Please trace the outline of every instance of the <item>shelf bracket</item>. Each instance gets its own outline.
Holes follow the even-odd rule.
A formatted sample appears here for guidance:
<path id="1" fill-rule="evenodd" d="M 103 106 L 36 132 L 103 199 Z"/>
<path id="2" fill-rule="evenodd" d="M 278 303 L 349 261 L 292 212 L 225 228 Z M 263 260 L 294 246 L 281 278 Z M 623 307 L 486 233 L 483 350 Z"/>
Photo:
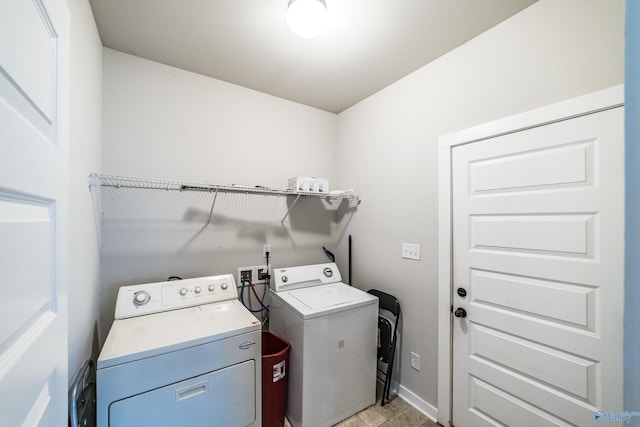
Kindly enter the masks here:
<path id="1" fill-rule="evenodd" d="M 214 196 L 210 210 L 208 220 L 206 225 L 204 226 L 206 227 L 210 227 L 211 223 L 212 215 L 215 204 L 217 199 L 218 193 L 218 187 L 217 189 L 216 187 Z"/>
<path id="2" fill-rule="evenodd" d="M 301 194 L 298 194 L 296 198 L 292 204 L 287 211 L 285 215 L 281 221 L 281 224 L 283 224 L 285 220 L 288 216 L 301 196 Z"/>

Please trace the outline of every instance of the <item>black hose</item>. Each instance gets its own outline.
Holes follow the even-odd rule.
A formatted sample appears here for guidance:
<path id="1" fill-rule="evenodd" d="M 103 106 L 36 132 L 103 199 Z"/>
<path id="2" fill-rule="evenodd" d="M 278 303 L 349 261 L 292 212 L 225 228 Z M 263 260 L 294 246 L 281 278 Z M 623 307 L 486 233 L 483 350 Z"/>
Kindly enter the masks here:
<path id="1" fill-rule="evenodd" d="M 331 252 L 325 247 L 323 246 L 322 248 L 325 254 L 329 259 L 330 261 L 335 263 L 335 255 Z"/>
<path id="2" fill-rule="evenodd" d="M 351 233 L 348 237 L 348 284 L 352 286 L 352 236 Z"/>

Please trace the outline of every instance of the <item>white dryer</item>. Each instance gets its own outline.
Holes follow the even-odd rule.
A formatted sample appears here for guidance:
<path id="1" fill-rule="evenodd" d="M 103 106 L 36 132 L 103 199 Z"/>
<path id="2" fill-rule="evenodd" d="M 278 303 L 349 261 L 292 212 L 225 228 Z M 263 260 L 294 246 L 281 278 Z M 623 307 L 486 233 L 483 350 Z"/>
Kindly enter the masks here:
<path id="1" fill-rule="evenodd" d="M 293 427 L 319 427 L 332 426 L 376 402 L 376 370 L 378 298 L 341 282 L 340 273 L 335 263 L 274 269 L 270 309 L 270 331 L 291 343 L 287 416 Z"/>
<path id="2" fill-rule="evenodd" d="M 237 299 L 237 289 L 232 274 L 120 287 L 118 294 L 114 321 L 97 362 L 97 427 L 230 426 L 261 426 L 261 324 Z"/>

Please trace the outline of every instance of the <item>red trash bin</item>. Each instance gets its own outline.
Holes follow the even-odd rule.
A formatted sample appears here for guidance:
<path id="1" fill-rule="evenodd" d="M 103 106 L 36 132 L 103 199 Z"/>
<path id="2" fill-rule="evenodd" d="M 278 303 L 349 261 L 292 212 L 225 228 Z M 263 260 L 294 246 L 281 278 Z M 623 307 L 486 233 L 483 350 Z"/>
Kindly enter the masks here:
<path id="1" fill-rule="evenodd" d="M 262 423 L 263 427 L 283 427 L 286 411 L 288 379 L 287 381 L 290 344 L 268 331 L 262 331 Z"/>

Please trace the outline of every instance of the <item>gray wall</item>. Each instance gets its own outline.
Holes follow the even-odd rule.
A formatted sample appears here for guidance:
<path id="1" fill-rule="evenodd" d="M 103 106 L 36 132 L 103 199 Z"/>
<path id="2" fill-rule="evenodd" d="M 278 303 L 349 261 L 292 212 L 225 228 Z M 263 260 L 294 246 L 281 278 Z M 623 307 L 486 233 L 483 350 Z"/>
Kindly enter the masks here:
<path id="1" fill-rule="evenodd" d="M 623 1 L 579 0 L 564 1 L 542 0 L 515 16 L 339 115 L 338 140 L 339 178 L 358 190 L 365 201 L 348 229 L 354 236 L 354 280 L 358 286 L 380 288 L 399 296 L 404 314 L 402 344 L 399 364 L 401 391 L 409 396 L 414 393 L 427 410 L 437 404 L 437 319 L 438 159 L 438 136 L 621 83 L 623 78 Z M 401 242 L 414 242 L 422 244 L 422 260 L 414 261 L 401 259 Z M 416 371 L 410 367 L 410 352 L 421 355 L 421 371 Z"/>
<path id="2" fill-rule="evenodd" d="M 336 115 L 241 87 L 104 48 L 104 146 L 103 169 L 105 173 L 215 184 L 259 185 L 283 190 L 291 176 L 315 176 L 329 179 L 331 188 L 338 189 L 340 183 L 335 180 Z M 112 323 L 116 292 L 120 285 L 165 280 L 170 276 L 190 277 L 236 272 L 237 267 L 264 264 L 262 245 L 271 243 L 271 264 L 277 267 L 306 263 L 327 262 L 321 246 L 333 248 L 344 235 L 344 230 L 356 207 L 337 203 L 331 205 L 318 199 L 299 201 L 285 222 L 281 222 L 294 200 L 290 197 L 252 196 L 241 194 L 219 194 L 210 227 L 206 226 L 214 195 L 209 193 L 177 192 L 93 188 L 94 195 L 101 201 L 101 340 Z"/>
<path id="3" fill-rule="evenodd" d="M 102 67 L 102 47 L 90 7 L 86 0 L 67 0 L 70 16 L 71 49 L 70 90 L 69 199 L 70 224 L 68 240 L 70 265 L 69 270 L 69 313 L 68 372 L 71 380 L 85 360 L 90 358 L 97 350 L 95 333 L 99 309 L 99 252 L 92 198 L 87 185 L 87 176 L 90 171 L 99 171 L 101 163 Z"/>

